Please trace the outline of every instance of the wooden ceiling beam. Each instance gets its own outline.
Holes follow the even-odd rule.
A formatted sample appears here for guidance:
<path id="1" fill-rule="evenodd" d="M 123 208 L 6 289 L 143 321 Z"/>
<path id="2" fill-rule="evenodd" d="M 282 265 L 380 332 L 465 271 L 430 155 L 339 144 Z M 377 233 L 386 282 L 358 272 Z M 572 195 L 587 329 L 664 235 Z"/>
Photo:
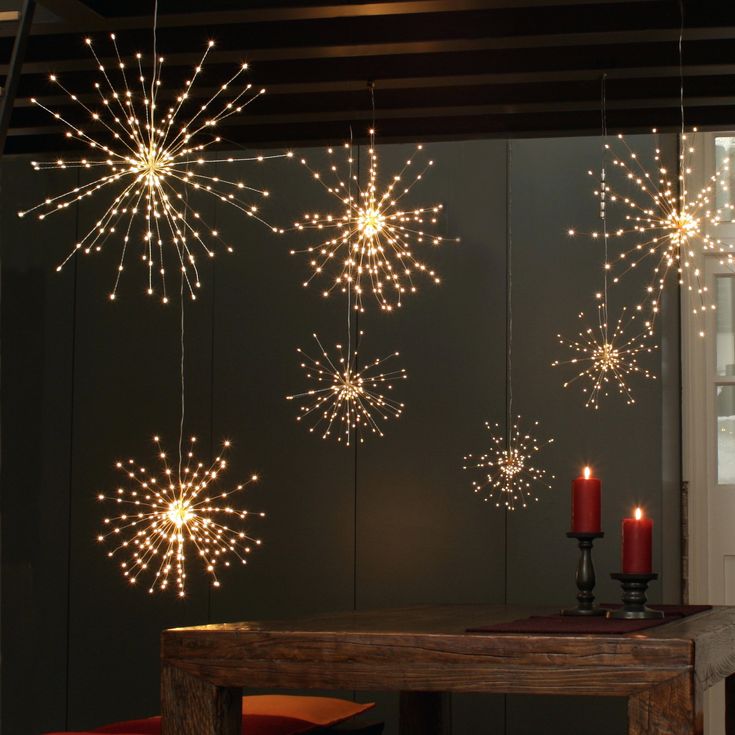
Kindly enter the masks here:
<path id="1" fill-rule="evenodd" d="M 273 61 L 343 60 L 353 58 L 364 58 L 467 53 L 483 51 L 498 51 L 547 49 L 592 47 L 596 49 L 660 43 L 677 44 L 679 31 L 667 30 L 647 30 L 565 34 L 561 35 L 548 34 L 508 38 L 444 39 L 404 42 L 291 47 L 283 48 L 257 48 L 240 51 L 212 51 L 209 56 L 209 64 Z M 35 61 L 31 59 L 24 65 L 24 73 L 89 71 L 92 66 L 91 58 L 74 58 L 57 61 L 51 60 Z M 690 29 L 687 33 L 687 47 L 696 42 L 735 40 L 735 30 L 735 26 Z M 165 53 L 166 68 L 195 65 L 199 62 L 202 52 Z M 114 57 L 104 57 L 101 62 L 112 67 L 118 62 Z M 7 74 L 7 64 L 0 66 L 0 74 Z M 80 38 L 79 46 L 80 52 L 87 50 Z"/>
<path id="2" fill-rule="evenodd" d="M 379 86 L 380 109 L 391 109 L 397 101 L 420 108 L 423 102 L 441 105 L 443 101 L 466 97 L 476 99 L 494 98 L 503 103 L 517 101 L 589 101 L 598 107 L 600 75 L 589 72 L 576 72 L 569 74 L 548 74 L 521 78 L 496 80 L 492 75 L 476 75 L 429 78 L 387 80 Z M 365 83 L 356 81 L 313 84 L 276 84 L 268 87 L 268 94 L 259 101 L 255 114 L 262 108 L 307 106 L 313 110 L 325 110 L 330 106 L 345 108 L 345 100 L 361 100 L 363 107 L 370 106 Z M 634 99 L 661 99 L 678 93 L 680 82 L 678 67 L 672 67 L 665 73 L 648 73 L 649 69 L 637 69 L 630 76 L 608 75 L 608 96 L 612 102 Z M 686 99 L 713 95 L 731 98 L 732 78 L 735 73 L 735 64 L 724 65 L 714 72 L 710 69 L 700 69 L 698 74 L 685 74 Z M 100 97 L 96 93 L 78 94 L 76 103 L 66 95 L 35 95 L 36 101 L 67 118 L 67 110 L 79 110 L 79 101 L 92 109 L 99 107 Z M 209 99 L 219 89 L 201 87 L 190 94 L 192 102 Z M 19 110 L 34 110 L 38 116 L 46 115 L 28 97 L 18 99 L 15 106 Z M 158 103 L 172 102 L 176 97 L 176 90 L 160 94 Z"/>
<path id="3" fill-rule="evenodd" d="M 386 120 L 381 123 L 381 141 L 388 143 L 494 137 L 536 137 L 580 135 L 599 135 L 599 111 L 555 110 L 551 112 L 525 112 L 516 114 L 446 117 L 426 117 Z M 345 139 L 348 131 L 343 121 L 326 122 L 322 121 L 315 124 L 264 124 L 231 130 L 233 145 L 223 146 L 223 150 L 233 150 L 245 147 L 254 148 L 286 148 L 315 145 L 332 145 Z M 679 131 L 680 115 L 678 104 L 667 107 L 654 107 L 643 110 L 611 110 L 608 116 L 609 133 L 650 133 L 654 127 L 661 133 Z M 7 148 L 10 153 L 43 153 L 56 154 L 60 151 L 69 152 L 73 150 L 53 128 L 39 129 L 35 128 L 30 131 L 17 130 L 8 140 Z M 699 130 L 720 130 L 735 127 L 735 111 L 731 104 L 693 108 L 687 112 L 697 119 Z M 357 130 L 356 140 L 364 140 Z"/>
<path id="4" fill-rule="evenodd" d="M 599 99 L 582 99 L 535 101 L 522 100 L 484 104 L 456 104 L 382 108 L 376 114 L 376 123 L 381 126 L 393 120 L 404 120 L 430 118 L 445 118 L 449 120 L 457 118 L 514 116 L 528 114 L 540 115 L 573 112 L 590 112 L 599 115 Z M 289 112 L 257 113 L 230 118 L 222 122 L 217 129 L 217 134 L 226 139 L 232 137 L 229 131 L 240 130 L 267 125 L 296 127 L 343 122 L 346 130 L 349 123 L 364 122 L 368 127 L 373 118 L 372 110 L 367 107 L 363 109 L 346 109 Z M 679 95 L 657 97 L 638 97 L 630 99 L 608 99 L 608 113 L 679 108 Z M 735 110 L 732 106 L 732 96 L 725 94 L 688 97 L 685 101 L 685 110 L 701 110 L 709 108 L 730 106 L 735 121 Z M 49 124 L 45 122 L 38 125 L 19 125 L 13 128 L 11 134 L 15 136 L 26 136 L 63 134 L 67 129 L 60 124 Z M 699 121 L 687 112 L 686 117 L 694 123 Z M 94 129 L 85 127 L 85 131 L 94 137 Z M 105 131 L 99 133 L 104 137 Z"/>
<path id="5" fill-rule="evenodd" d="M 436 76 L 379 78 L 377 92 L 397 90 L 424 89 L 430 94 L 437 89 L 446 88 L 540 84 L 562 84 L 572 82 L 599 82 L 602 69 L 586 68 L 541 71 L 473 73 Z M 271 83 L 266 85 L 268 97 L 283 95 L 311 96 L 321 94 L 365 92 L 367 82 L 363 79 L 336 79 L 316 82 L 303 82 Z M 680 70 L 678 64 L 658 67 L 643 66 L 604 69 L 610 83 L 642 79 L 679 80 Z M 733 63 L 692 65 L 685 65 L 682 70 L 686 80 L 701 77 L 735 77 L 735 58 Z M 69 96 L 50 93 L 47 77 L 39 75 L 38 91 L 33 93 L 33 97 L 46 106 L 65 106 L 70 104 Z M 205 98 L 215 92 L 215 88 L 200 87 L 193 90 L 191 94 L 193 98 Z M 94 93 L 79 93 L 79 100 L 86 103 L 99 102 L 99 96 Z M 19 108 L 33 107 L 30 96 L 18 97 L 15 106 Z"/>
<path id="6" fill-rule="evenodd" d="M 611 5 L 612 0 L 409 0 L 395 2 L 342 3 L 307 6 L 275 7 L 263 7 L 230 11 L 207 11 L 160 14 L 158 24 L 159 28 L 178 28 L 190 26 L 206 26 L 318 20 L 322 21 L 353 18 L 402 16 L 480 11 L 517 10 L 544 7 L 573 7 Z M 78 6 L 79 16 L 70 17 L 68 23 L 45 23 L 34 26 L 33 35 L 53 35 L 90 32 L 102 30 L 115 31 L 150 28 L 152 21 L 152 15 L 103 17 L 78 0 L 45 0 L 42 4 L 64 19 Z M 659 2 L 661 0 L 625 0 L 625 2 L 643 5 Z"/>

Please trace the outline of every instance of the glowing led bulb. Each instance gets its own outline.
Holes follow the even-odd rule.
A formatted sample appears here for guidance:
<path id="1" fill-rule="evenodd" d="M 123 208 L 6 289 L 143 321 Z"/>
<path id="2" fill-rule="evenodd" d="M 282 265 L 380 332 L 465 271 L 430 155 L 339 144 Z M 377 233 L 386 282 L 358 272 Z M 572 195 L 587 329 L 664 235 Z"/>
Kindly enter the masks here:
<path id="1" fill-rule="evenodd" d="M 553 361 L 552 366 L 570 366 L 578 372 L 563 384 L 565 389 L 579 381 L 586 397 L 585 406 L 599 409 L 601 400 L 611 394 L 623 397 L 627 404 L 631 405 L 636 402 L 628 381 L 633 376 L 648 379 L 655 379 L 655 374 L 639 364 L 639 359 L 643 354 L 653 352 L 657 347 L 650 343 L 650 334 L 637 332 L 632 338 L 625 335 L 626 328 L 630 329 L 635 320 L 635 315 L 626 320 L 627 310 L 623 309 L 617 322 L 612 330 L 608 326 L 604 304 L 599 304 L 596 323 L 581 330 L 575 338 L 569 339 L 557 334 L 559 344 L 570 352 L 570 356 L 566 359 Z M 584 320 L 584 313 L 579 313 L 580 320 Z"/>
<path id="2" fill-rule="evenodd" d="M 407 378 L 405 368 L 383 371 L 381 365 L 400 354 L 396 352 L 383 358 L 370 361 L 359 367 L 357 350 L 346 355 L 342 345 L 337 344 L 336 355 L 333 359 L 323 347 L 316 334 L 313 334 L 322 356 L 316 359 L 311 357 L 299 348 L 298 352 L 305 360 L 300 364 L 313 387 L 304 392 L 287 396 L 287 400 L 301 401 L 300 413 L 296 421 L 311 420 L 310 432 L 320 432 L 323 439 L 330 438 L 333 434 L 338 442 L 350 447 L 353 431 L 357 440 L 362 443 L 367 432 L 383 436 L 380 422 L 400 417 L 405 405 L 384 394 L 393 390 L 393 382 Z"/>
<path id="3" fill-rule="evenodd" d="M 608 204 L 613 205 L 608 211 L 621 211 L 623 222 L 606 233 L 598 231 L 588 234 L 594 239 L 606 237 L 611 246 L 618 243 L 618 256 L 605 264 L 614 285 L 626 274 L 648 264 L 653 272 L 636 310 L 649 312 L 647 325 L 650 330 L 660 309 L 661 294 L 671 272 L 690 297 L 692 312 L 700 315 L 714 307 L 700 269 L 703 254 L 723 251 L 728 264 L 732 262 L 732 245 L 715 238 L 711 233 L 719 224 L 722 215 L 715 205 L 716 186 L 727 186 L 729 179 L 728 160 L 710 177 L 702 189 L 693 194 L 688 191 L 686 181 L 693 169 L 688 159 L 695 150 L 685 134 L 680 155 L 681 174 L 678 179 L 671 176 L 663 162 L 660 148 L 655 150 L 654 158 L 655 170 L 646 170 L 638 154 L 629 147 L 623 136 L 619 134 L 617 146 L 622 146 L 623 155 L 613 154 L 613 145 L 605 144 L 606 150 L 612 158 L 612 170 L 616 183 L 602 179 L 595 193 L 600 199 L 604 214 Z M 569 236 L 578 234 L 575 229 L 570 229 Z M 597 177 L 597 172 L 589 171 L 590 175 Z"/>
<path id="4" fill-rule="evenodd" d="M 208 467 L 195 459 L 193 449 L 197 439 L 192 437 L 189 450 L 175 468 L 169 466 L 166 453 L 161 448 L 159 437 L 154 437 L 163 471 L 161 476 L 153 475 L 133 461 L 117 462 L 116 467 L 126 476 L 126 483 L 111 494 L 100 493 L 97 499 L 113 503 L 117 510 L 117 515 L 104 518 L 104 532 L 98 535 L 98 542 L 112 541 L 115 545 L 108 553 L 109 557 L 121 556 L 120 571 L 131 584 L 136 584 L 141 576 L 152 576 L 148 592 L 163 591 L 173 586 L 180 597 L 185 596 L 190 556 L 198 558 L 211 578 L 214 586 L 219 587 L 218 571 L 231 565 L 231 559 L 244 564 L 253 547 L 260 545 L 262 541 L 251 536 L 245 525 L 251 517 L 264 518 L 264 512 L 252 513 L 229 504 L 229 496 L 240 493 L 258 478 L 254 474 L 248 482 L 226 489 L 219 488 L 220 477 L 227 465 L 224 455 L 231 443 L 224 442 L 222 451 Z"/>
<path id="5" fill-rule="evenodd" d="M 486 502 L 493 502 L 497 508 L 503 507 L 509 510 L 527 507 L 530 502 L 538 501 L 537 488 L 551 489 L 550 480 L 554 480 L 554 475 L 547 475 L 546 470 L 537 464 L 536 455 L 545 446 L 554 442 L 553 438 L 542 441 L 536 438 L 521 426 L 521 417 L 517 416 L 507 432 L 501 432 L 499 424 L 492 425 L 486 421 L 486 427 L 491 432 L 489 452 L 478 455 L 469 454 L 464 457 L 463 470 L 482 470 L 480 479 L 471 481 L 474 492 L 483 495 Z M 536 420 L 534 428 L 540 424 Z"/>
<path id="6" fill-rule="evenodd" d="M 373 207 L 364 210 L 360 210 L 357 227 L 361 237 L 366 240 L 370 240 L 383 230 L 385 218 L 380 211 Z"/>
<path id="7" fill-rule="evenodd" d="M 217 249 L 233 252 L 233 246 L 223 241 L 218 232 L 205 224 L 196 202 L 199 194 L 209 196 L 270 227 L 260 215 L 257 201 L 269 193 L 242 180 L 208 171 L 218 165 L 291 157 L 291 153 L 232 157 L 204 156 L 205 150 L 223 142 L 212 130 L 229 116 L 239 114 L 266 91 L 254 92 L 239 79 L 248 66 L 243 65 L 207 99 L 197 100 L 192 88 L 214 43 L 210 42 L 182 91 L 169 103 L 160 102 L 164 57 L 157 57 L 150 72 L 143 70 L 143 54 L 137 54 L 129 72 L 119 53 L 114 34 L 110 35 L 117 63 L 109 71 L 96 54 L 91 38 L 85 39 L 102 77 L 95 85 L 95 100 L 88 103 L 69 91 L 54 74 L 49 79 L 84 111 L 90 126 L 70 121 L 35 98 L 31 102 L 51 114 L 68 128 L 66 137 L 91 149 L 93 157 L 32 163 L 35 170 L 78 168 L 91 173 L 75 187 L 18 213 L 20 217 L 34 211 L 40 220 L 91 197 L 108 195 L 93 226 L 73 247 L 57 271 L 77 252 L 88 254 L 104 250 L 110 241 L 117 240 L 122 245 L 110 299 L 114 300 L 132 247 L 140 248 L 141 259 L 147 273 L 146 293 L 152 295 L 158 290 L 163 303 L 167 303 L 166 264 L 171 259 L 182 274 L 191 297 L 200 286 L 198 252 L 212 257 Z"/>
<path id="8" fill-rule="evenodd" d="M 298 231 L 317 231 L 320 241 L 301 250 L 291 250 L 291 254 L 306 253 L 310 256 L 311 276 L 302 284 L 307 287 L 314 279 L 326 276 L 331 280 L 322 293 L 326 297 L 336 288 L 351 295 L 355 309 L 363 311 L 367 293 L 371 293 L 382 309 L 389 311 L 401 305 L 403 296 L 417 291 L 417 276 L 426 278 L 436 284 L 441 283 L 437 273 L 421 261 L 415 250 L 430 245 L 438 245 L 448 238 L 433 233 L 442 210 L 442 204 L 413 206 L 404 201 L 434 162 L 425 162 L 414 175 L 414 158 L 409 158 L 400 172 L 381 183 L 374 133 L 371 129 L 368 153 L 368 173 L 364 181 L 357 176 L 355 159 L 351 145 L 344 144 L 345 166 L 332 162 L 337 153 L 332 147 L 327 149 L 330 162 L 327 173 L 314 169 L 304 157 L 300 159 L 312 176 L 337 202 L 337 210 L 305 214 L 293 227 Z M 417 153 L 424 149 L 419 145 Z"/>

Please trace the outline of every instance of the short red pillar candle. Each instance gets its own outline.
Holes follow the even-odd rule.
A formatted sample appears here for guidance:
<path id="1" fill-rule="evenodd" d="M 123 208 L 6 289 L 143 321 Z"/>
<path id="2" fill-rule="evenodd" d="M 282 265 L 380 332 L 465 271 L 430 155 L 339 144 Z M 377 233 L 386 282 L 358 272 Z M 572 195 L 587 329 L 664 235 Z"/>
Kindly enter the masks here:
<path id="1" fill-rule="evenodd" d="M 641 509 L 636 507 L 633 518 L 625 518 L 622 522 L 622 573 L 627 574 L 650 574 L 652 570 L 652 542 L 653 520 L 649 518 L 645 518 Z"/>
<path id="2" fill-rule="evenodd" d="M 599 479 L 591 476 L 591 471 L 589 467 L 585 467 L 582 475 L 572 481 L 572 507 L 571 530 L 576 533 L 599 533 L 601 529 L 601 484 Z"/>

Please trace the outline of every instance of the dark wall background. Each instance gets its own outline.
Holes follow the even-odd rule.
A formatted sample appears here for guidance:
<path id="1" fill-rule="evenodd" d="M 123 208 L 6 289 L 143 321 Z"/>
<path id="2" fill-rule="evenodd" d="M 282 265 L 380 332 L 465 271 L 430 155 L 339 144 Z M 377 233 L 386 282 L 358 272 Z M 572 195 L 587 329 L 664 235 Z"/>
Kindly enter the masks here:
<path id="1" fill-rule="evenodd" d="M 656 520 L 655 561 L 663 582 L 652 588 L 652 599 L 678 598 L 678 355 L 676 305 L 669 304 L 663 324 L 664 349 L 651 360 L 654 368 L 666 361 L 666 379 L 634 386 L 638 402 L 634 409 L 615 399 L 596 412 L 584 408 L 581 392 L 561 389 L 564 373 L 549 364 L 560 355 L 555 333 L 575 334 L 579 310 L 591 308 L 600 280 L 601 248 L 587 240 L 566 238 L 567 227 L 596 228 L 596 207 L 587 170 L 599 162 L 599 140 L 524 140 L 512 143 L 514 391 L 517 412 L 541 420 L 540 434 L 557 438 L 542 460 L 556 480 L 537 505 L 507 516 L 472 494 L 461 456 L 486 446 L 484 420 L 504 420 L 507 146 L 502 140 L 429 145 L 435 167 L 417 189 L 414 201 L 445 202 L 444 230 L 463 239 L 425 255 L 443 276 L 442 287 L 426 286 L 392 316 L 372 309 L 360 317 L 363 354 L 379 356 L 398 349 L 410 377 L 397 387 L 408 409 L 380 438 L 350 449 L 320 440 L 295 421 L 295 406 L 283 397 L 304 385 L 295 347 L 310 348 L 313 330 L 330 346 L 344 338 L 344 301 L 301 288 L 307 261 L 287 254 L 300 241 L 276 236 L 220 206 L 201 207 L 237 245 L 237 252 L 205 263 L 201 298 L 186 307 L 187 434 L 198 434 L 203 455 L 225 438 L 234 440 L 228 473 L 232 481 L 258 471 L 263 481 L 247 495 L 246 507 L 268 511 L 268 519 L 257 529 L 265 542 L 248 567 L 228 574 L 216 592 L 195 575 L 186 601 L 128 588 L 95 539 L 105 510 L 94 499 L 97 492 L 117 485 L 114 461 L 130 457 L 153 464 L 151 436 L 159 432 L 173 453 L 178 431 L 179 312 L 176 300 L 165 308 L 141 295 L 144 274 L 132 260 L 116 303 L 107 301 L 118 253 L 81 257 L 58 275 L 54 267 L 95 215 L 89 204 L 42 223 L 15 217 L 16 210 L 75 183 L 76 173 L 34 174 L 25 158 L 5 160 L 2 169 L 2 700 L 3 731 L 16 735 L 85 727 L 158 711 L 158 637 L 162 628 L 216 621 L 289 616 L 329 610 L 444 602 L 526 602 L 562 604 L 574 599 L 575 548 L 564 536 L 569 520 L 569 480 L 588 462 L 604 480 L 604 523 L 609 536 L 595 548 L 601 598 L 614 600 L 618 592 L 606 575 L 618 565 L 617 523 L 635 502 L 643 502 Z M 614 700 L 569 701 L 468 695 L 453 699 L 454 733 L 582 734 L 591 720 L 602 734 L 624 732 L 625 703 Z M 265 215 L 287 225 L 305 210 L 324 209 L 325 197 L 295 162 L 277 161 L 244 174 L 273 191 Z M 397 697 L 369 694 L 378 701 L 389 735 L 396 735 Z M 383 146 L 382 171 L 388 175 L 411 150 L 406 146 Z M 613 292 L 613 306 L 633 301 L 639 285 L 627 280 Z M 656 139 L 646 135 L 632 141 L 639 150 L 651 151 Z M 169 285 L 177 291 L 175 267 Z"/>

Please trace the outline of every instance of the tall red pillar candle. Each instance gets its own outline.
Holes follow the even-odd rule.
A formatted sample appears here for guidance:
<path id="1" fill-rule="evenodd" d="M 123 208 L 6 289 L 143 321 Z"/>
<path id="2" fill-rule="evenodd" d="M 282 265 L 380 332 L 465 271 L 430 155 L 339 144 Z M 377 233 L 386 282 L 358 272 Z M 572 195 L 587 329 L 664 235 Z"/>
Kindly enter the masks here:
<path id="1" fill-rule="evenodd" d="M 622 572 L 626 574 L 648 574 L 652 572 L 652 542 L 653 520 L 649 518 L 645 518 L 641 509 L 636 507 L 633 518 L 625 518 L 622 522 Z"/>
<path id="2" fill-rule="evenodd" d="M 591 476 L 591 471 L 589 467 L 585 467 L 582 475 L 572 481 L 572 507 L 571 530 L 576 533 L 599 533 L 601 529 L 601 484 L 599 479 Z"/>

